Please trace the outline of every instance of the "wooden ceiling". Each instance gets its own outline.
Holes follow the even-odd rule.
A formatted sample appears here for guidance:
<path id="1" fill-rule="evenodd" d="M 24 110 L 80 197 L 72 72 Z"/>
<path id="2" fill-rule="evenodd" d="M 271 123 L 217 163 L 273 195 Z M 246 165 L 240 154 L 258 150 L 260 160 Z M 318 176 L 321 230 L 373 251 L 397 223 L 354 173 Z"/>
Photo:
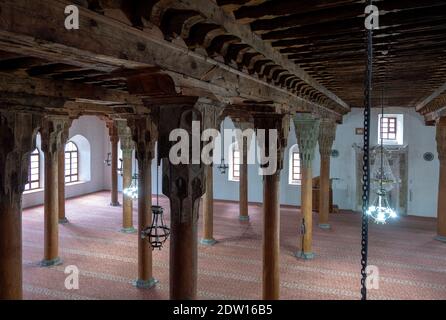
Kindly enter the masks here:
<path id="1" fill-rule="evenodd" d="M 311 0 L 306 1 L 286 0 L 217 0 L 218 4 L 233 14 L 239 23 L 249 24 L 252 30 L 264 40 L 269 42 L 285 56 L 305 70 L 327 88 L 353 107 L 363 106 L 363 86 L 365 67 L 365 48 L 364 15 L 365 1 L 345 0 Z M 385 106 L 395 106 L 414 107 L 422 100 L 446 82 L 446 0 L 383 0 L 374 2 L 380 11 L 380 29 L 374 32 L 375 64 L 374 82 L 375 94 L 374 106 L 380 105 L 381 90 L 384 90 Z"/>

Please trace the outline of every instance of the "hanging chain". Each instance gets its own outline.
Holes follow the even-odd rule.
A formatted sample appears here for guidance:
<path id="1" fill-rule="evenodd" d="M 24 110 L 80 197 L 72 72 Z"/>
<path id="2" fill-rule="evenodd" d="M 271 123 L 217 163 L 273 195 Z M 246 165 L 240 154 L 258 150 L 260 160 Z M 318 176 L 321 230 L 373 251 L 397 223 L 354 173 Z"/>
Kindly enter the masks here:
<path id="1" fill-rule="evenodd" d="M 369 158 L 370 152 L 369 148 L 370 144 L 370 118 L 372 99 L 373 58 L 373 32 L 370 27 L 367 31 L 367 60 L 365 80 L 364 103 L 364 113 L 363 160 L 363 176 L 362 199 L 363 203 L 362 208 L 361 257 L 361 300 L 367 300 L 367 291 L 366 284 L 367 274 L 366 270 L 367 266 L 368 248 L 368 217 L 367 212 L 369 204 L 370 176 L 370 167 Z M 369 0 L 369 4 L 372 5 L 373 0 Z"/>

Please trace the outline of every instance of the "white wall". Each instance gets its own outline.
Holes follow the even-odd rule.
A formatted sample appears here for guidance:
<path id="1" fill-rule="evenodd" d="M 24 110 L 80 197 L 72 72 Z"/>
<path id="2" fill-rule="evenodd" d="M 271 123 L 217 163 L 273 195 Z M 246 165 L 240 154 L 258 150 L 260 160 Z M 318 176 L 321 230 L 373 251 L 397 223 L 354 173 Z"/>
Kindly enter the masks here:
<path id="1" fill-rule="evenodd" d="M 438 156 L 431 162 L 426 162 L 422 157 L 425 152 L 431 152 L 436 155 L 435 128 L 424 125 L 423 118 L 412 109 L 398 108 L 387 108 L 384 113 L 404 113 L 404 144 L 408 144 L 408 186 L 409 190 L 408 211 L 409 215 L 436 217 L 437 188 L 438 184 L 439 168 Z M 356 190 L 355 164 L 356 166 L 355 151 L 352 147 L 354 143 L 362 145 L 362 136 L 355 134 L 355 128 L 363 128 L 363 117 L 361 109 L 354 109 L 344 117 L 343 125 L 338 125 L 336 137 L 333 148 L 338 150 L 341 155 L 337 158 L 331 158 L 331 177 L 340 179 L 333 183 L 334 202 L 342 209 L 352 210 L 355 208 Z M 297 143 L 292 122 L 288 142 L 284 166 L 281 175 L 281 203 L 289 205 L 300 205 L 300 186 L 289 185 L 288 181 L 289 161 L 289 148 Z M 221 199 L 239 201 L 239 182 L 228 181 L 228 174 L 222 175 L 215 165 L 214 170 L 214 195 L 216 199 Z M 248 165 L 249 183 L 249 202 L 262 202 L 262 178 L 258 174 L 258 165 Z M 377 144 L 378 134 L 378 115 L 381 110 L 375 109 L 372 113 L 372 125 L 371 144 Z M 320 157 L 317 146 L 313 166 L 313 176 L 319 176 Z M 231 120 L 225 119 L 225 129 L 234 128 Z"/>
<path id="2" fill-rule="evenodd" d="M 68 198 L 98 191 L 104 189 L 104 162 L 106 154 L 104 141 L 106 137 L 105 123 L 96 117 L 89 116 L 85 116 L 73 121 L 72 125 L 69 131 L 69 138 L 80 135 L 86 138 L 90 145 L 90 172 L 80 172 L 80 178 L 85 180 L 76 183 L 66 185 L 66 197 Z M 25 192 L 23 196 L 23 208 L 39 205 L 43 204 L 44 198 L 43 186 L 44 182 L 44 161 L 43 152 L 41 152 L 41 181 L 42 189 L 37 191 Z M 81 153 L 80 163 L 80 170 L 84 169 L 85 161 L 89 158 Z M 37 139 L 37 146 L 41 151 L 40 143 L 40 139 Z"/>

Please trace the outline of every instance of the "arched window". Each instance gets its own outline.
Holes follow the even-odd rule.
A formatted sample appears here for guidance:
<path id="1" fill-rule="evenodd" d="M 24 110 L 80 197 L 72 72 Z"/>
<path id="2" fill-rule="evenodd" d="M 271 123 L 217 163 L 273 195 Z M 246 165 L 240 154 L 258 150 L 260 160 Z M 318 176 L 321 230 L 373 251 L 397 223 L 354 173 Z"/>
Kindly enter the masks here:
<path id="1" fill-rule="evenodd" d="M 240 155 L 240 151 L 239 151 L 236 143 L 232 143 L 230 150 L 229 169 L 229 180 L 232 181 L 240 181 L 240 161 L 241 163 Z"/>
<path id="2" fill-rule="evenodd" d="M 297 145 L 295 145 L 290 149 L 289 162 L 289 184 L 296 185 L 301 185 L 301 163 L 299 150 Z"/>
<path id="3" fill-rule="evenodd" d="M 28 171 L 28 177 L 27 182 L 25 186 L 25 191 L 35 190 L 40 188 L 40 153 L 37 147 L 30 155 L 30 159 Z"/>
<path id="4" fill-rule="evenodd" d="M 77 145 L 71 141 L 70 141 L 66 144 L 65 149 L 65 183 L 68 183 L 75 182 L 79 181 L 79 154 Z"/>

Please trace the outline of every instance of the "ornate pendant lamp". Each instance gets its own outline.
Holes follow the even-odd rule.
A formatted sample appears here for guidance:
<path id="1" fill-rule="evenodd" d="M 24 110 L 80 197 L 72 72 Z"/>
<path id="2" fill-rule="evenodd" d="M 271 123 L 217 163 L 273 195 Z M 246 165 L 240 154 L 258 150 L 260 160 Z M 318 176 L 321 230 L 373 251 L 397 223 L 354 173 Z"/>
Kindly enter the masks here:
<path id="1" fill-rule="evenodd" d="M 217 167 L 219 170 L 221 174 L 226 174 L 227 171 L 229 167 L 228 164 L 225 163 L 225 139 L 224 135 L 225 135 L 224 125 L 224 121 L 223 121 L 222 137 L 221 142 L 222 140 L 221 155 L 221 163 Z"/>
<path id="2" fill-rule="evenodd" d="M 374 222 L 381 224 L 385 224 L 389 219 L 397 217 L 396 211 L 392 209 L 389 203 L 388 194 L 395 186 L 396 180 L 393 174 L 384 150 L 382 126 L 383 122 L 384 112 L 383 93 L 382 95 L 381 118 L 380 128 L 381 128 L 380 144 L 379 148 L 375 152 L 375 163 L 372 171 L 371 182 L 371 186 L 376 194 L 376 196 L 373 202 L 369 207 L 367 211 L 367 215 L 373 218 Z"/>
<path id="3" fill-rule="evenodd" d="M 164 210 L 159 204 L 159 165 L 157 171 L 156 188 L 157 191 L 156 196 L 156 205 L 151 207 L 152 213 L 152 222 L 150 227 L 145 228 L 142 232 L 141 237 L 150 243 L 153 251 L 156 247 L 160 251 L 167 240 L 170 234 L 170 228 L 165 224 L 163 216 Z M 158 153 L 157 155 L 157 166 L 158 164 Z"/>

